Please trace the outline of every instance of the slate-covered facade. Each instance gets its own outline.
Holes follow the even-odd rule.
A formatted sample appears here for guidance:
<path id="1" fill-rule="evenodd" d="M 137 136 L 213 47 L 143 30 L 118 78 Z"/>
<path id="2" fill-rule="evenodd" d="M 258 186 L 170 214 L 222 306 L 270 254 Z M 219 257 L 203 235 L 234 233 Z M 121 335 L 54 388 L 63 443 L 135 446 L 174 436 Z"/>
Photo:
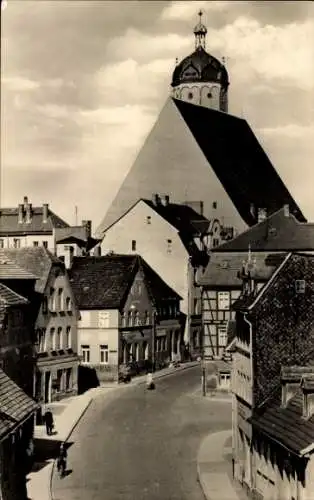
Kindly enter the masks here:
<path id="1" fill-rule="evenodd" d="M 302 380 L 308 385 L 308 376 L 311 371 L 308 366 L 314 363 L 313 343 L 314 339 L 314 258 L 311 254 L 288 253 L 265 286 L 260 291 L 256 285 L 254 263 L 243 267 L 241 275 L 243 279 L 243 293 L 233 306 L 236 313 L 236 341 L 233 365 L 232 385 L 233 389 L 233 448 L 235 477 L 251 492 L 258 498 L 269 498 L 280 499 L 285 498 L 308 499 L 312 493 L 313 463 L 311 453 L 314 437 L 313 414 L 303 415 L 306 390 Z M 299 372 L 299 377 L 294 381 L 292 398 L 288 401 L 284 401 L 286 385 L 290 378 L 284 377 L 289 372 Z M 310 407 L 313 396 L 309 395 L 308 402 Z M 305 461 L 305 448 L 308 454 Z M 311 384 L 307 391 L 310 395 Z M 304 377 L 300 375 L 302 368 Z"/>
<path id="2" fill-rule="evenodd" d="M 96 369 L 99 380 L 117 379 L 119 367 L 133 361 L 140 371 L 155 359 L 156 364 L 164 362 L 174 354 L 179 354 L 183 341 L 181 330 L 180 296 L 170 288 L 140 256 L 112 254 L 107 256 L 75 258 L 70 273 L 70 280 L 80 312 L 79 331 L 79 347 L 82 363 Z"/>

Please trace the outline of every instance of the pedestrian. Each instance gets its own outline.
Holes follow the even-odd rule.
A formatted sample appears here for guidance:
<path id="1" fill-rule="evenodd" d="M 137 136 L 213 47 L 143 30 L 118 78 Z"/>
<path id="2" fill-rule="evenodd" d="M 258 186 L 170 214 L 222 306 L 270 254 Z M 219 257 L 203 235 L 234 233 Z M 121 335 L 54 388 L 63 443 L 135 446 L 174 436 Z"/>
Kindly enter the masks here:
<path id="1" fill-rule="evenodd" d="M 54 425 L 53 419 L 53 415 L 50 409 L 48 408 L 45 413 L 44 417 L 46 428 L 47 435 L 51 435 Z"/>
<path id="2" fill-rule="evenodd" d="M 63 477 L 65 474 L 67 467 L 67 451 L 65 447 L 65 443 L 61 443 L 60 448 L 59 454 L 57 462 L 57 468 L 59 472 L 61 477 Z"/>

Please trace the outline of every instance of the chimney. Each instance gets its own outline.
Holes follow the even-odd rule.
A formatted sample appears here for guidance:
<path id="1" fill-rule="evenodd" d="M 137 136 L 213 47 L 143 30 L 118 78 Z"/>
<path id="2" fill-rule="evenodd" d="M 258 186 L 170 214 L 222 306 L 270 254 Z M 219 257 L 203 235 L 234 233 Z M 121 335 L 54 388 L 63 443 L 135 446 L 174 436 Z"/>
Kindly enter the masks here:
<path id="1" fill-rule="evenodd" d="M 304 375 L 314 375 L 314 366 L 283 366 L 281 370 L 281 377 L 282 399 L 282 407 L 285 408 L 289 402 L 295 395 L 297 391 L 300 387 L 301 380 Z"/>
<path id="2" fill-rule="evenodd" d="M 303 418 L 308 419 L 312 417 L 314 413 L 314 373 L 303 375 L 301 382 L 301 386 L 303 394 Z"/>
<path id="3" fill-rule="evenodd" d="M 18 222 L 19 224 L 23 223 L 23 204 L 19 204 L 18 207 Z"/>
<path id="4" fill-rule="evenodd" d="M 31 223 L 32 215 L 32 205 L 31 203 L 27 203 L 26 206 L 26 217 L 25 222 L 27 223 Z"/>
<path id="5" fill-rule="evenodd" d="M 286 204 L 283 206 L 284 210 L 284 215 L 285 217 L 289 217 L 290 213 L 289 206 L 290 205 Z"/>
<path id="6" fill-rule="evenodd" d="M 155 193 L 157 194 L 153 194 L 153 201 L 154 205 L 159 205 L 160 203 L 160 198 L 159 194 Z"/>
<path id="7" fill-rule="evenodd" d="M 267 210 L 264 208 L 258 208 L 258 212 L 257 221 L 259 223 L 266 219 L 267 217 Z"/>
<path id="8" fill-rule="evenodd" d="M 169 195 L 165 195 L 164 199 L 165 201 L 165 206 L 169 205 L 170 200 L 170 196 Z"/>
<path id="9" fill-rule="evenodd" d="M 91 237 L 92 231 L 92 221 L 90 220 L 82 220 L 82 226 L 85 226 L 86 230 L 86 237 L 89 238 Z"/>
<path id="10" fill-rule="evenodd" d="M 48 219 L 48 209 L 49 205 L 46 203 L 44 204 L 43 205 L 43 223 L 47 223 Z"/>
<path id="11" fill-rule="evenodd" d="M 66 269 L 70 269 L 72 266 L 73 259 L 74 253 L 74 249 L 72 246 L 68 246 L 64 257 L 64 262 Z"/>

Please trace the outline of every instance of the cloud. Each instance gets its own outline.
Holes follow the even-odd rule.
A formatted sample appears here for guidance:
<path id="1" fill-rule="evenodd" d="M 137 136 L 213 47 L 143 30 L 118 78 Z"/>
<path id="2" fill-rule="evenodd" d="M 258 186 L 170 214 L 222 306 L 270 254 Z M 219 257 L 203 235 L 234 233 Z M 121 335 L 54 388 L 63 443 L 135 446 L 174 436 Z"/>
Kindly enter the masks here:
<path id="1" fill-rule="evenodd" d="M 228 8 L 234 2 L 222 1 L 197 1 L 193 2 L 183 1 L 176 1 L 178 2 L 173 2 L 163 10 L 161 15 L 161 19 L 166 20 L 190 20 L 194 18 L 199 9 L 203 9 L 206 10 L 206 13 L 210 11 L 222 11 Z"/>
<path id="2" fill-rule="evenodd" d="M 14 76 L 10 77 L 5 77 L 1 78 L 1 84 L 5 86 L 10 90 L 17 92 L 29 91 L 38 89 L 40 87 L 40 83 L 36 81 L 31 80 L 27 78 L 23 78 L 18 76 Z"/>
<path id="3" fill-rule="evenodd" d="M 232 24 L 226 26 L 220 30 L 213 30 L 210 34 L 210 43 L 212 50 L 216 50 L 228 56 L 227 62 L 235 74 L 238 83 L 248 83 L 254 78 L 269 82 L 276 80 L 283 86 L 288 85 L 296 85 L 306 89 L 313 88 L 314 60 L 314 22 L 309 20 L 298 24 L 294 23 L 281 26 L 274 26 L 270 25 L 262 26 L 257 20 L 246 17 L 240 17 Z"/>

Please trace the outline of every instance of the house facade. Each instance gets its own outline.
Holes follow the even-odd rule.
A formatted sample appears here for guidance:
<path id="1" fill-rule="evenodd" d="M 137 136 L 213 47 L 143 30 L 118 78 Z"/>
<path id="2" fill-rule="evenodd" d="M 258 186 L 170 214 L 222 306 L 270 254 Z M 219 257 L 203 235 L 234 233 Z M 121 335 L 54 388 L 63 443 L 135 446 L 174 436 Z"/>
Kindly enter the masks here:
<path id="1" fill-rule="evenodd" d="M 42 403 L 48 403 L 57 399 L 77 393 L 77 376 L 79 360 L 77 353 L 78 348 L 77 341 L 77 330 L 78 312 L 69 280 L 65 265 L 50 252 L 41 246 L 36 248 L 27 248 L 2 250 L 1 254 L 37 277 L 35 288 L 34 326 L 37 343 L 36 349 L 37 353 L 35 384 L 35 392 L 36 400 Z"/>
<path id="2" fill-rule="evenodd" d="M 157 365 L 169 359 L 175 354 L 179 354 L 183 342 L 180 319 L 179 297 L 150 267 L 139 255 L 113 255 L 96 257 L 75 258 L 70 272 L 71 282 L 80 311 L 79 332 L 79 348 L 82 364 L 96 369 L 99 380 L 117 379 L 120 366 L 134 362 L 140 371 L 153 362 Z"/>
<path id="3" fill-rule="evenodd" d="M 95 245 L 96 241 L 91 236 L 91 221 L 87 220 L 83 221 L 81 226 L 70 226 L 57 215 L 49 208 L 49 204 L 45 203 L 40 207 L 34 207 L 26 195 L 23 201 L 17 208 L 0 208 L 0 249 L 12 248 L 17 249 L 27 247 L 43 247 L 62 258 L 68 263 L 74 255 L 80 256 L 85 254 Z"/>
<path id="4" fill-rule="evenodd" d="M 256 271 L 252 262 L 243 267 L 241 274 L 243 281 L 243 292 L 233 306 L 236 313 L 236 340 L 233 361 L 232 381 L 233 401 L 232 416 L 234 475 L 242 483 L 243 487 L 257 498 L 271 498 L 278 499 L 287 498 L 304 499 L 311 498 L 312 490 L 312 466 L 311 447 L 314 440 L 312 414 L 304 415 L 304 394 L 301 374 L 298 379 L 293 372 L 305 366 L 304 376 L 312 372 L 308 365 L 313 364 L 313 320 L 314 258 L 311 254 L 289 253 L 283 259 L 267 283 L 259 290 L 255 279 Z M 284 400 L 287 389 L 291 398 L 290 404 Z M 310 393 L 310 382 L 304 383 Z M 310 453 L 305 460 L 305 448 Z M 307 402 L 311 405 L 311 395 Z M 305 424 L 311 427 L 306 429 Z"/>
<path id="5" fill-rule="evenodd" d="M 199 272 L 197 282 L 201 289 L 202 319 L 203 326 L 202 353 L 205 359 L 219 359 L 223 358 L 230 359 L 226 347 L 233 341 L 235 329 L 235 311 L 233 311 L 232 306 L 239 297 L 242 292 L 243 284 L 239 271 L 243 265 L 244 260 L 248 258 L 254 260 L 254 264 L 256 271 L 256 282 L 259 290 L 267 282 L 282 259 L 282 253 L 276 257 L 272 257 L 268 252 L 249 253 L 235 252 L 216 252 L 214 251 L 210 253 L 209 262 L 203 273 Z"/>
<path id="6" fill-rule="evenodd" d="M 140 200 L 134 205 L 117 221 L 105 231 L 101 244 L 101 251 L 103 255 L 109 252 L 122 253 L 139 253 L 161 277 L 167 283 L 183 298 L 181 308 L 187 318 L 185 328 L 185 341 L 191 345 L 193 349 L 198 347 L 200 342 L 201 328 L 200 290 L 196 285 L 196 275 L 198 267 L 206 265 L 208 249 L 213 245 L 219 246 L 224 237 L 219 219 L 207 220 L 202 214 L 202 202 L 195 202 L 187 205 L 171 203 L 169 196 L 154 195 L 152 200 Z"/>

